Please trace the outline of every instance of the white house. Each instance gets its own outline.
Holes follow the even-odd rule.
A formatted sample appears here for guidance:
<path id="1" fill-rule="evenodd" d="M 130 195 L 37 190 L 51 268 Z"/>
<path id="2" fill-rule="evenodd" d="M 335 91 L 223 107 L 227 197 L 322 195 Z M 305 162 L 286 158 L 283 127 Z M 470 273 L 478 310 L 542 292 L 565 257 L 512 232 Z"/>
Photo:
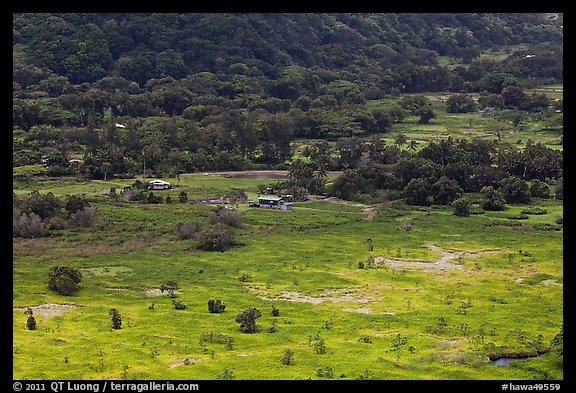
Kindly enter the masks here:
<path id="1" fill-rule="evenodd" d="M 149 181 L 149 187 L 150 189 L 159 190 L 167 189 L 171 188 L 171 183 L 161 180 L 156 179 L 158 180 L 153 180 Z"/>

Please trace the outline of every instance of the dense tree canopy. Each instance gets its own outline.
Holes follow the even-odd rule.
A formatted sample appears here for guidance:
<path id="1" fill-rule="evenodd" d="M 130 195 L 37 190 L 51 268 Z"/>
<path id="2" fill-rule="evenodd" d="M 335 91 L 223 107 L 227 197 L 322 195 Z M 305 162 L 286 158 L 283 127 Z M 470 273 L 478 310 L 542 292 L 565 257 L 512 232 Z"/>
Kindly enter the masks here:
<path id="1" fill-rule="evenodd" d="M 491 141 L 434 141 L 416 153 L 416 144 L 400 132 L 390 146 L 377 137 L 408 116 L 418 116 L 419 123 L 429 123 L 438 115 L 423 92 L 448 92 L 452 94 L 446 103 L 447 112 L 500 111 L 515 128 L 527 113 L 546 117 L 553 128 L 562 122 L 550 108 L 562 110 L 562 101 L 553 103 L 542 93 L 527 94 L 526 88 L 543 83 L 563 82 L 563 14 L 461 13 L 454 14 L 246 13 L 241 14 L 107 13 L 14 13 L 13 18 L 13 166 L 44 164 L 50 176 L 74 175 L 92 179 L 129 178 L 139 174 L 169 176 L 184 172 L 257 168 L 290 168 L 295 138 L 312 139 L 303 153 L 315 175 L 292 178 L 292 186 L 317 191 L 326 170 L 347 170 L 331 190 L 344 197 L 381 188 L 403 189 L 414 178 L 426 178 L 432 187 L 443 175 L 452 180 L 437 185 L 438 190 L 478 191 L 487 184 L 495 186 L 507 175 L 542 180 L 561 177 L 562 154 L 535 143 L 522 151 L 502 148 Z M 511 47 L 502 59 L 480 57 L 481 52 Z M 370 102 L 398 96 L 397 104 L 374 108 Z M 454 68 L 443 65 L 440 59 L 449 55 L 462 63 Z M 451 192 L 437 199 L 447 203 L 459 194 Z M 480 92 L 477 103 L 469 96 Z"/>

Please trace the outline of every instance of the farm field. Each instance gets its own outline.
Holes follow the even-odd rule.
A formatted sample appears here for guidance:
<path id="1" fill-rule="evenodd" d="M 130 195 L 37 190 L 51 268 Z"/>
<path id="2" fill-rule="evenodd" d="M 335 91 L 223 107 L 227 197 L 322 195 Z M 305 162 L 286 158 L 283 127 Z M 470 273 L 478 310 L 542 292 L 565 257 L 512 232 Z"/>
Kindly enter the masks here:
<path id="1" fill-rule="evenodd" d="M 507 210 L 457 217 L 449 206 L 416 207 L 398 200 L 372 206 L 329 198 L 295 202 L 291 211 L 251 208 L 245 203 L 237 204 L 244 221 L 235 238 L 237 245 L 224 252 L 198 250 L 194 240 L 180 239 L 174 228 L 182 222 L 204 222 L 217 205 L 192 202 L 217 197 L 243 187 L 250 198 L 258 195 L 259 186 L 274 184 L 285 172 L 188 173 L 170 180 L 176 187 L 158 193 L 176 202 L 157 204 L 114 201 L 108 196 L 111 187 L 129 186 L 133 180 L 79 181 L 71 178 L 13 181 L 14 193 L 51 192 L 56 196 L 83 195 L 96 210 L 96 222 L 92 227 L 56 230 L 50 236 L 36 239 L 13 238 L 13 379 L 139 379 L 338 380 L 361 379 L 392 380 L 522 380 L 563 379 L 562 359 L 551 344 L 563 326 L 563 227 L 556 220 L 563 215 L 562 200 L 533 198 L 529 205 L 507 205 Z M 52 265 L 68 265 L 81 270 L 83 277 L 79 292 L 69 297 L 48 288 L 48 270 Z M 234 318 L 249 307 L 260 310 L 256 332 L 244 333 Z M 489 358 L 506 354 L 542 355 L 497 367 Z M 113 307 L 122 315 L 122 329 L 113 330 L 108 312 Z M 226 306 L 223 313 L 209 313 L 208 299 L 220 299 Z M 27 330 L 25 310 L 32 307 L 39 328 Z M 173 298 L 159 288 L 170 279 L 179 284 Z M 188 193 L 188 203 L 177 203 L 180 191 Z M 181 311 L 173 306 L 175 298 L 187 306 Z M 538 208 L 545 209 L 543 214 L 521 214 Z"/>

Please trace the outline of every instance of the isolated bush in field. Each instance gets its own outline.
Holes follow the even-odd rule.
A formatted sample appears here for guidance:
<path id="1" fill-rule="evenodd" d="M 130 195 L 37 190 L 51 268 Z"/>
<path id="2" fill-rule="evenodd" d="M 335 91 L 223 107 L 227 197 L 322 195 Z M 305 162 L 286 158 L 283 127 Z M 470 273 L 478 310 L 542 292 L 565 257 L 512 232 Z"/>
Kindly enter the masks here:
<path id="1" fill-rule="evenodd" d="M 225 224 L 217 223 L 216 224 L 208 226 L 197 233 L 195 237 L 198 242 L 198 248 L 207 251 L 225 251 L 233 245 L 233 231 L 231 227 Z"/>
<path id="2" fill-rule="evenodd" d="M 224 312 L 226 306 L 222 303 L 220 299 L 212 299 L 212 298 L 208 300 L 208 309 L 210 313 L 220 313 Z"/>
<path id="3" fill-rule="evenodd" d="M 312 344 L 314 348 L 316 354 L 325 354 L 327 349 L 324 339 L 317 333 L 314 339 L 314 343 Z"/>
<path id="4" fill-rule="evenodd" d="M 240 328 L 243 332 L 250 333 L 257 331 L 256 320 L 258 318 L 261 316 L 261 312 L 255 308 L 249 307 L 241 313 L 237 315 L 235 321 L 240 324 Z"/>
<path id="5" fill-rule="evenodd" d="M 121 329 L 122 322 L 121 315 L 115 308 L 111 308 L 108 314 L 112 317 L 111 318 L 112 328 L 116 330 Z"/>
<path id="6" fill-rule="evenodd" d="M 295 364 L 294 363 L 294 353 L 292 350 L 288 349 L 284 354 L 280 360 L 282 364 L 289 365 Z"/>
<path id="7" fill-rule="evenodd" d="M 35 330 L 37 329 L 36 325 L 36 321 L 34 317 L 33 318 L 33 313 L 32 309 L 28 307 L 24 314 L 28 315 L 28 316 L 26 324 L 28 330 Z"/>
<path id="8" fill-rule="evenodd" d="M 179 300 L 173 299 L 172 302 L 176 310 L 183 310 L 187 308 L 187 306 Z"/>
<path id="9" fill-rule="evenodd" d="M 252 275 L 249 273 L 244 273 L 238 277 L 238 280 L 242 282 L 248 282 L 252 281 Z"/>
<path id="10" fill-rule="evenodd" d="M 316 373 L 318 377 L 321 377 L 328 378 L 332 379 L 334 376 L 333 368 L 329 366 L 327 366 L 323 368 L 318 368 L 317 372 Z"/>
<path id="11" fill-rule="evenodd" d="M 51 266 L 49 273 L 49 283 L 48 281 L 49 288 L 57 291 L 66 296 L 72 296 L 78 289 L 78 285 L 82 280 L 82 273 L 78 269 L 68 266 L 61 265 L 59 266 Z"/>
<path id="12" fill-rule="evenodd" d="M 169 280 L 160 286 L 160 289 L 162 293 L 167 292 L 169 297 L 175 297 L 175 292 L 178 288 L 178 284 L 174 281 L 173 280 Z"/>
<path id="13" fill-rule="evenodd" d="M 236 378 L 234 372 L 230 370 L 226 369 L 222 372 L 223 373 L 218 374 L 217 379 L 220 380 L 233 380 Z"/>
<path id="14" fill-rule="evenodd" d="M 188 196 L 186 192 L 182 191 L 179 194 L 179 202 L 182 203 L 186 203 L 188 200 Z"/>

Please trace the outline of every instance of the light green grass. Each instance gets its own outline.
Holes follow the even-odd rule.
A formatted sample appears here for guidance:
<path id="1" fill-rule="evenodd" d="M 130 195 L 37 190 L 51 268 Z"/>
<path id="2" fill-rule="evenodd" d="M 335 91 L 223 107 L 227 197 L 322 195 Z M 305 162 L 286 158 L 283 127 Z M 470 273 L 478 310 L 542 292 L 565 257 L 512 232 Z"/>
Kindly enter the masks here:
<path id="1" fill-rule="evenodd" d="M 15 308 L 51 303 L 79 305 L 60 316 L 44 317 L 35 312 L 39 330 L 28 331 L 22 309 L 13 312 L 13 375 L 15 379 L 216 379 L 225 370 L 232 371 L 237 379 L 321 379 L 316 370 L 331 368 L 335 379 L 355 379 L 364 374 L 375 379 L 522 379 L 563 378 L 553 353 L 511 367 L 496 367 L 487 358 L 487 352 L 532 349 L 539 340 L 546 346 L 559 331 L 563 321 L 563 266 L 562 231 L 541 230 L 532 224 L 553 222 L 563 212 L 560 201 L 535 200 L 530 207 L 541 206 L 547 209 L 546 215 L 532 215 L 518 227 L 486 224 L 512 221 L 488 213 L 466 217 L 455 217 L 448 208 L 398 209 L 380 206 L 380 214 L 368 221 L 362 205 L 315 201 L 295 203 L 292 212 L 242 207 L 245 225 L 236 236 L 241 245 L 220 254 L 196 250 L 194 240 L 179 240 L 172 229 L 179 221 L 204 221 L 212 207 L 200 204 L 117 205 L 97 198 L 94 203 L 101 221 L 93 229 L 57 231 L 53 237 L 30 240 L 14 238 L 13 276 Z M 453 251 L 499 250 L 496 254 L 459 261 L 465 269 L 427 272 L 415 267 L 397 268 L 387 266 L 359 269 L 359 263 L 374 255 L 407 260 L 435 260 L 437 253 L 426 248 L 431 244 Z M 263 179 L 241 179 L 199 174 L 180 177 L 180 187 L 199 199 L 237 187 L 254 187 Z M 48 266 L 65 263 L 80 269 L 85 276 L 76 295 L 67 297 L 47 289 Z M 234 318 L 247 307 L 257 307 L 263 314 L 257 321 L 260 331 L 250 334 L 241 332 Z M 149 289 L 156 289 L 168 279 L 179 283 L 178 299 L 187 305 L 186 310 L 175 310 L 169 296 L 150 296 Z M 219 298 L 227 305 L 223 314 L 209 314 L 206 301 L 211 298 Z M 122 314 L 122 330 L 112 330 L 108 310 L 114 306 Z M 70 191 L 107 190 L 98 182 L 72 185 Z M 231 348 L 221 341 L 201 341 L 211 333 L 233 337 Z M 317 355 L 314 345 L 316 334 L 325 341 L 326 353 Z M 288 349 L 294 352 L 294 365 L 284 365 L 279 361 Z M 63 181 L 56 181 L 53 188 L 46 182 L 44 191 L 63 188 Z M 518 214 L 525 206 L 512 206 L 504 214 Z M 443 329 L 435 329 L 441 316 L 448 323 Z M 402 230 L 403 221 L 411 220 L 411 231 Z M 281 311 L 278 317 L 271 316 L 272 304 Z M 374 242 L 370 252 L 365 243 L 368 237 Z M 464 314 L 458 307 L 469 302 Z M 245 274 L 251 275 L 248 281 L 238 279 Z M 399 336 L 405 343 L 395 346 Z M 277 331 L 269 332 L 274 322 Z"/>

